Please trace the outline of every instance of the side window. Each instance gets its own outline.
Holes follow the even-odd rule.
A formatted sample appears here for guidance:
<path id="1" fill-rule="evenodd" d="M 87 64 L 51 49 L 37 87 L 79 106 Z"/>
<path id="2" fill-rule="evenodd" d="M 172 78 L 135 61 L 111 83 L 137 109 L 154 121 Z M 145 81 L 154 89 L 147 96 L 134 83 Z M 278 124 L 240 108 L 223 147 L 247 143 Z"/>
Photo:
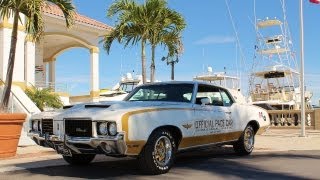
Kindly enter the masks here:
<path id="1" fill-rule="evenodd" d="M 231 106 L 233 103 L 232 99 L 231 99 L 229 94 L 224 90 L 220 90 L 223 103 L 224 106 Z"/>
<path id="2" fill-rule="evenodd" d="M 196 104 L 201 104 L 201 99 L 204 98 L 208 98 L 210 100 L 210 104 L 208 105 L 219 106 L 223 106 L 223 101 L 218 88 L 213 86 L 205 85 L 199 85 L 198 87 L 198 91 L 196 97 Z"/>

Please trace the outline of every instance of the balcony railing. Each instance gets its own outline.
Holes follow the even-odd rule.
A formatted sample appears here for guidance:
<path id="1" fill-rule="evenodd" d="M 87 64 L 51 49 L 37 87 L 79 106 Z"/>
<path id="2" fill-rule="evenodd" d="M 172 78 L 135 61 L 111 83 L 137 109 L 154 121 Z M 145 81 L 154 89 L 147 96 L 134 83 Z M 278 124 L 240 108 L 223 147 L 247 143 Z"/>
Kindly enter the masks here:
<path id="1" fill-rule="evenodd" d="M 301 111 L 299 110 L 270 110 L 268 111 L 271 123 L 271 126 L 284 127 L 300 127 L 301 125 Z M 306 127 L 314 127 L 315 125 L 315 121 L 320 121 L 320 117 L 316 117 L 315 112 L 317 110 L 306 110 L 305 117 L 305 123 Z"/>
<path id="2" fill-rule="evenodd" d="M 69 92 L 68 85 L 63 83 L 46 82 L 38 81 L 36 82 L 35 83 L 35 87 L 40 88 L 49 88 L 53 90 L 55 91 L 53 92 L 62 92 L 66 93 Z"/>

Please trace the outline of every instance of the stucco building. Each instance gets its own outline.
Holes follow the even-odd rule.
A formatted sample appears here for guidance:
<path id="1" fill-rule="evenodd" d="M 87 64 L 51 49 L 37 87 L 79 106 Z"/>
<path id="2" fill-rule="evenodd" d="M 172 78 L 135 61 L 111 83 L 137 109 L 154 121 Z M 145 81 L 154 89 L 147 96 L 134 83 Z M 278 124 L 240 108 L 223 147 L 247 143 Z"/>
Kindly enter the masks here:
<path id="1" fill-rule="evenodd" d="M 25 20 L 22 16 L 18 29 L 18 35 L 16 51 L 15 64 L 13 78 L 12 95 L 9 103 L 11 112 L 25 112 L 28 116 L 23 129 L 19 144 L 22 145 L 29 145 L 34 143 L 26 136 L 29 124 L 28 120 L 31 115 L 40 111 L 25 93 L 24 91 L 26 87 L 34 86 L 39 87 L 49 87 L 55 89 L 56 83 L 56 60 L 58 55 L 72 48 L 82 47 L 87 49 L 90 54 L 90 69 L 91 75 L 90 82 L 91 88 L 86 97 L 86 101 L 99 101 L 99 49 L 98 45 L 102 35 L 105 35 L 111 31 L 112 27 L 85 16 L 78 14 L 74 16 L 75 23 L 69 30 L 66 26 L 65 19 L 61 10 L 56 6 L 50 5 L 43 9 L 43 17 L 45 25 L 45 29 L 42 39 L 38 42 L 33 42 L 30 36 L 26 33 L 24 25 Z M 6 80 L 6 73 L 10 48 L 11 36 L 13 25 L 13 18 L 0 19 L 0 94 L 2 95 L 4 81 Z M 69 104 L 69 95 L 66 93 L 60 93 L 61 98 L 65 104 Z"/>
<path id="2" fill-rule="evenodd" d="M 90 55 L 90 69 L 91 75 L 90 82 L 91 86 L 90 93 L 90 97 L 94 102 L 99 96 L 99 49 L 98 45 L 102 35 L 103 36 L 111 31 L 112 27 L 85 16 L 79 14 L 75 14 L 75 24 L 69 29 L 66 28 L 65 21 L 62 11 L 57 6 L 51 5 L 43 9 L 43 14 L 45 25 L 45 29 L 43 37 L 39 42 L 32 42 L 30 37 L 25 31 L 24 24 L 24 20 L 22 17 L 22 24 L 19 25 L 18 39 L 13 80 L 13 84 L 22 88 L 33 85 L 38 86 L 47 86 L 54 87 L 56 83 L 56 65 L 56 59 L 58 55 L 69 49 L 78 47 L 87 48 Z M 0 85 L 6 80 L 7 63 L 9 54 L 13 18 L 6 18 L 0 20 Z"/>

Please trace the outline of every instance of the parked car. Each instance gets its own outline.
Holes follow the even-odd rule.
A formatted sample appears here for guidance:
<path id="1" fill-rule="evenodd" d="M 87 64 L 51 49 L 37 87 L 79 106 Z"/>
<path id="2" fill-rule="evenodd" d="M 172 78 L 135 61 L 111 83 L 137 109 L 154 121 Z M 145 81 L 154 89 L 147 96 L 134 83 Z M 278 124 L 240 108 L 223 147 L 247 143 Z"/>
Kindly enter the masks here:
<path id="1" fill-rule="evenodd" d="M 132 156 L 137 158 L 143 170 L 150 174 L 159 174 L 168 172 L 174 162 L 175 156 L 178 151 L 220 144 L 228 144 L 233 145 L 235 152 L 241 155 L 247 155 L 251 153 L 254 147 L 255 135 L 258 131 L 262 131 L 269 127 L 270 122 L 267 112 L 259 107 L 237 102 L 227 89 L 206 83 L 190 81 L 192 82 L 165 82 L 142 85 L 134 89 L 123 101 L 113 102 L 103 102 L 77 105 L 65 110 L 53 117 L 52 128 L 44 132 L 43 125 L 31 126 L 30 136 L 40 145 L 47 146 L 55 149 L 69 164 L 88 164 L 93 160 L 96 154 L 104 154 L 110 156 Z M 38 121 L 32 118 L 32 124 Z"/>

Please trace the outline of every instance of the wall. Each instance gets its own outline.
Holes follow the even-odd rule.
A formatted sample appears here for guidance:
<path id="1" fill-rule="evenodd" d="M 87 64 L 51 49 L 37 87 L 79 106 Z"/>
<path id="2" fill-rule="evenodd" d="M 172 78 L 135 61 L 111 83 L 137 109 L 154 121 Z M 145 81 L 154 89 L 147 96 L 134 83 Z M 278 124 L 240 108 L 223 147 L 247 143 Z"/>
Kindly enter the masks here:
<path id="1" fill-rule="evenodd" d="M 13 22 L 12 18 L 7 19 L 9 20 L 3 20 L 1 23 L 3 27 L 1 28 L 0 29 L 0 63 L 1 67 L 0 72 L 0 78 L 5 82 L 9 54 L 10 50 L 11 40 L 12 26 L 12 22 Z M 24 70 L 25 65 L 24 56 L 24 43 L 26 34 L 24 31 L 22 24 L 19 24 L 18 37 L 16 51 L 15 64 L 13 76 L 13 81 L 18 82 L 24 82 L 25 76 Z M 24 18 L 21 18 L 21 19 L 24 24 Z"/>
<path id="2" fill-rule="evenodd" d="M 36 43 L 35 56 L 35 67 L 36 65 L 35 74 L 35 81 L 38 82 L 46 82 L 46 70 L 45 65 L 43 61 L 43 44 L 41 40 L 39 43 Z"/>
<path id="3" fill-rule="evenodd" d="M 320 130 L 320 109 L 315 109 L 315 128 L 316 130 Z"/>

